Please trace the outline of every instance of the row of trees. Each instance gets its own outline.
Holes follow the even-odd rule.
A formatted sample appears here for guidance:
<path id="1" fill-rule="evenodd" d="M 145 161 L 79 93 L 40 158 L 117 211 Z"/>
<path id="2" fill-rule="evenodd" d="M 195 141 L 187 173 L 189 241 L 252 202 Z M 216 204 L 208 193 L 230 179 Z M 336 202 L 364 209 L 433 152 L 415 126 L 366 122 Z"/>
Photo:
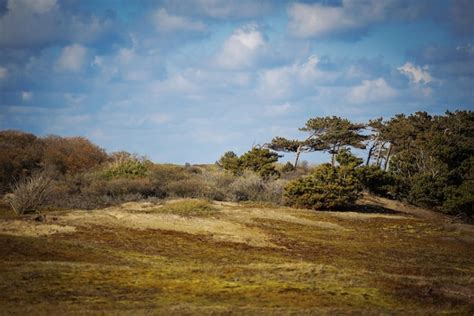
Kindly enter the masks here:
<path id="1" fill-rule="evenodd" d="M 269 159 L 256 159 L 260 161 L 249 169 L 268 175 L 262 168 L 272 170 L 274 162 L 278 159 L 278 155 L 269 151 L 295 153 L 293 168 L 297 168 L 302 153 L 321 151 L 329 153 L 331 157 L 330 163 L 333 168 L 337 167 L 337 155 L 342 154 L 347 155 L 353 148 L 366 149 L 367 157 L 354 165 L 360 182 L 369 190 L 374 193 L 408 201 L 417 205 L 433 208 L 453 214 L 462 213 L 472 215 L 474 202 L 474 113 L 470 111 L 457 111 L 433 116 L 425 112 L 419 112 L 409 115 L 399 114 L 388 120 L 378 118 L 370 121 L 366 124 L 354 123 L 347 119 L 335 116 L 310 118 L 300 130 L 307 134 L 301 139 L 288 139 L 280 136 L 240 157 L 231 152 L 225 154 L 218 163 L 226 169 L 239 171 L 248 167 L 248 159 L 258 157 L 273 157 Z"/>

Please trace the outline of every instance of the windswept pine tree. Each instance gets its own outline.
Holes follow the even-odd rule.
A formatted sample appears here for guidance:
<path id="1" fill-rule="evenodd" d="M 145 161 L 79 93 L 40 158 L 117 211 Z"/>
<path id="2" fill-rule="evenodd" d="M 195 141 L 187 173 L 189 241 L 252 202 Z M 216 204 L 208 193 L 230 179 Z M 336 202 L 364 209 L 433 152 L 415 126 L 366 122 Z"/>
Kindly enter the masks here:
<path id="1" fill-rule="evenodd" d="M 353 123 L 346 119 L 335 116 L 330 116 L 326 117 L 318 117 L 309 119 L 303 127 L 298 130 L 307 132 L 308 136 L 303 140 L 291 140 L 281 137 L 275 137 L 267 147 L 276 151 L 287 152 L 296 152 L 295 165 L 297 165 L 301 153 L 316 151 L 327 151 L 331 156 L 331 165 L 335 165 L 335 158 L 342 148 L 351 147 L 363 149 L 366 147 L 365 142 L 369 137 L 362 133 L 365 127 L 364 124 Z"/>

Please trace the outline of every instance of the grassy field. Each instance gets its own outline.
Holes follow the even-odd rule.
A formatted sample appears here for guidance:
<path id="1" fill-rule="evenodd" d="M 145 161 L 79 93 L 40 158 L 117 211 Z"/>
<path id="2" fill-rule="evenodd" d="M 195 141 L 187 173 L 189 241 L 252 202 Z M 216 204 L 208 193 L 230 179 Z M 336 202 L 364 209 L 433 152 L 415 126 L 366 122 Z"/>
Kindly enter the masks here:
<path id="1" fill-rule="evenodd" d="M 343 212 L 318 212 L 275 207 L 269 205 L 224 203 L 193 200 L 181 200 L 158 204 L 148 203 L 129 203 L 107 209 L 90 211 L 73 210 L 47 213 L 45 221 L 35 221 L 33 216 L 17 218 L 4 213 L 0 222 L 0 314 L 53 314 L 76 313 L 121 314 L 343 314 L 459 314 L 472 315 L 474 311 L 474 231 L 471 226 L 450 223 L 448 219 L 436 214 L 385 200 L 366 197 L 359 207 Z"/>

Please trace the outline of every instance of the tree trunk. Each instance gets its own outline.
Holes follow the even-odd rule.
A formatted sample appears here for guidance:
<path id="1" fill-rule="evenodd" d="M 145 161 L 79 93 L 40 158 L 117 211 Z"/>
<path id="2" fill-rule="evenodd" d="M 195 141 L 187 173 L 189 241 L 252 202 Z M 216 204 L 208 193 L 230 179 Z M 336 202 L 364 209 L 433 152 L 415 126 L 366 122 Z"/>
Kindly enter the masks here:
<path id="1" fill-rule="evenodd" d="M 377 158 L 376 165 L 380 167 L 381 167 L 382 159 L 382 153 L 385 143 L 382 143 L 382 141 L 379 145 L 377 156 Z"/>
<path id="2" fill-rule="evenodd" d="M 390 142 L 389 146 L 385 161 L 383 170 L 386 171 L 387 171 L 392 150 L 392 145 Z"/>
<path id="3" fill-rule="evenodd" d="M 296 169 L 299 161 L 299 159 L 301 152 L 301 146 L 299 146 L 296 152 L 296 155 L 294 164 L 294 168 Z"/>
<path id="4" fill-rule="evenodd" d="M 374 145 L 370 147 L 367 158 L 366 162 L 366 166 L 368 166 L 370 162 L 374 148 L 375 148 L 375 145 Z"/>
<path id="5" fill-rule="evenodd" d="M 334 145 L 332 149 L 331 164 L 334 168 L 335 164 L 335 160 L 337 151 L 336 150 L 336 145 Z"/>

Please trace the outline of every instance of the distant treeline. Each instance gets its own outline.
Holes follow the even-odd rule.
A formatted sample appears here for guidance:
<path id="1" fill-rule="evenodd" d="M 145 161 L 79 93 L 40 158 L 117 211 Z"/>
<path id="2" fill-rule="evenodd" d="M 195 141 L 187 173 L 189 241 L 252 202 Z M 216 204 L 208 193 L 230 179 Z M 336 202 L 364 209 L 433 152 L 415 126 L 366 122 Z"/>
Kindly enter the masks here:
<path id="1" fill-rule="evenodd" d="M 338 207 L 354 200 L 361 189 L 380 195 L 435 209 L 446 213 L 473 216 L 474 194 L 474 113 L 470 111 L 457 111 L 433 116 L 425 112 L 418 112 L 408 116 L 401 114 L 387 120 L 378 118 L 365 123 L 355 123 L 340 117 L 318 117 L 309 119 L 300 130 L 304 136 L 300 139 L 289 139 L 276 136 L 271 142 L 256 147 L 239 157 L 233 152 L 224 153 L 215 166 L 185 167 L 154 164 L 144 158 L 124 152 L 108 154 L 104 150 L 83 137 L 61 137 L 57 136 L 37 137 L 33 134 L 10 130 L 0 131 L 0 194 L 12 192 L 13 185 L 19 181 L 39 173 L 45 174 L 53 180 L 57 199 L 50 205 L 91 208 L 126 199 L 158 197 L 198 197 L 235 200 L 247 199 L 314 208 L 327 208 Z M 311 169 L 305 164 L 300 163 L 301 154 L 323 150 L 331 155 L 330 164 Z M 278 152 L 291 152 L 295 154 L 295 162 L 284 165 L 277 164 L 279 157 Z M 367 156 L 362 159 L 352 155 L 350 148 L 366 149 Z M 352 198 L 346 199 L 340 197 L 344 194 Z M 330 201 L 332 197 L 337 198 L 339 202 Z"/>

